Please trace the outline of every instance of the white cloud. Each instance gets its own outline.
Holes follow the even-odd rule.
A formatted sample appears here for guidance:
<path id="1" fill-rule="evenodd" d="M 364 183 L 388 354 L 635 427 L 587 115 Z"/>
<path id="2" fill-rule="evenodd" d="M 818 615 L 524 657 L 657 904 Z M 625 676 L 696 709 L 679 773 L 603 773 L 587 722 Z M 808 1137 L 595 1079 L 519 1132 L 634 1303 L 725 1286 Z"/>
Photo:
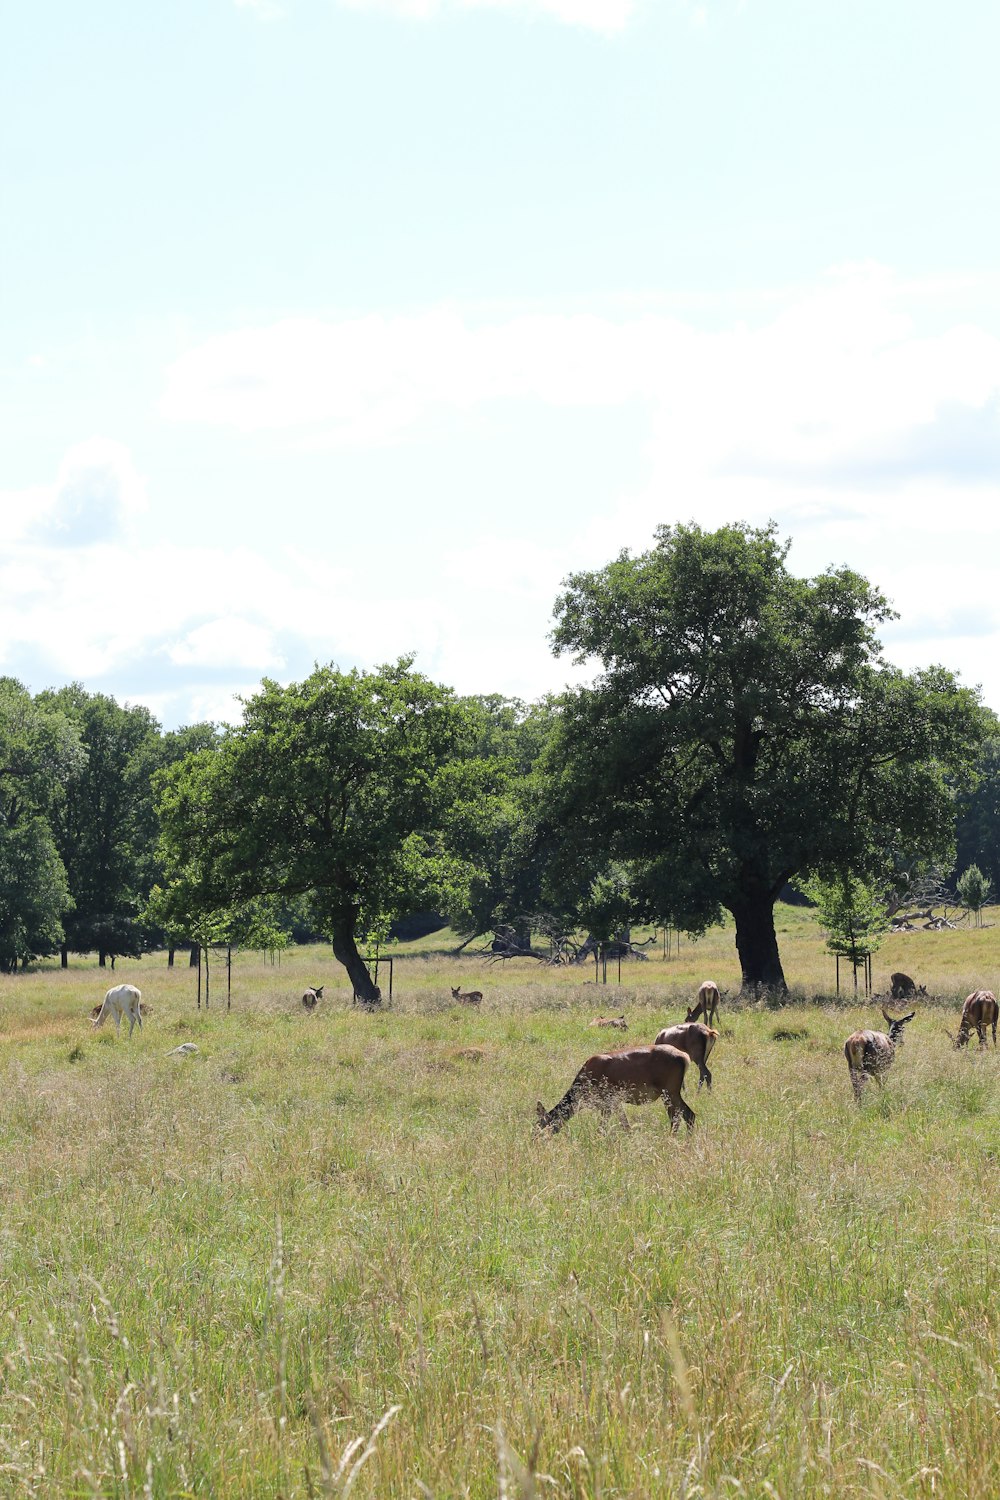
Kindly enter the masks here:
<path id="1" fill-rule="evenodd" d="M 959 412 L 980 422 L 987 470 L 993 471 L 991 442 L 1000 437 L 1000 339 L 968 324 L 929 335 L 914 332 L 905 289 L 880 267 L 853 267 L 831 275 L 822 286 L 790 296 L 766 322 L 711 331 L 656 311 L 627 317 L 523 315 L 492 323 L 475 322 L 448 308 L 392 318 L 372 316 L 334 322 L 300 318 L 217 336 L 188 351 L 170 367 L 160 411 L 169 419 L 228 426 L 245 433 L 280 430 L 333 444 L 369 446 L 397 441 L 432 415 L 449 412 L 456 418 L 492 399 L 526 399 L 563 407 L 613 406 L 640 400 L 654 412 L 653 432 L 677 471 L 765 473 L 794 482 L 853 468 L 928 466 L 927 440 L 935 435 L 938 464 L 946 469 L 961 460 L 957 441 L 949 454 L 947 424 Z"/>
<path id="2" fill-rule="evenodd" d="M 235 0 L 236 7 L 252 11 L 260 20 L 269 21 L 283 18 L 286 13 L 285 8 L 275 0 Z"/>
<path id="3" fill-rule="evenodd" d="M 773 517 L 794 541 L 792 565 L 807 574 L 844 561 L 872 576 L 905 615 L 908 634 L 886 632 L 898 660 L 954 660 L 949 642 L 962 640 L 962 659 L 1000 704 L 1000 669 L 990 565 L 1000 538 L 1000 339 L 971 321 L 950 324 L 940 316 L 940 289 L 909 286 L 878 265 L 840 267 L 816 286 L 785 293 L 749 323 L 710 329 L 656 309 L 620 316 L 519 315 L 487 323 L 446 307 L 408 316 L 293 320 L 218 336 L 189 351 L 169 370 L 162 410 L 171 419 L 227 426 L 241 433 L 270 432 L 293 444 L 375 446 L 403 441 L 429 422 L 451 421 L 457 433 L 484 404 L 509 399 L 581 411 L 636 403 L 648 413 L 645 481 L 633 492 L 609 496 L 600 516 L 575 515 L 571 538 L 557 559 L 516 552 L 503 563 L 488 527 L 439 561 L 446 575 L 477 578 L 477 610 L 464 612 L 449 600 L 395 599 L 375 624 L 378 652 L 344 619 L 342 637 L 368 661 L 417 645 L 450 681 L 465 682 L 473 667 L 513 691 L 536 692 L 554 682 L 542 647 L 559 578 L 574 567 L 600 565 L 621 544 L 647 548 L 657 522 L 693 519 L 712 526 L 739 519 L 759 524 Z M 971 635 L 957 604 L 975 599 L 981 624 Z"/>
<path id="4" fill-rule="evenodd" d="M 284 664 L 284 658 L 276 647 L 272 631 L 265 627 L 235 616 L 227 616 L 210 621 L 191 630 L 180 640 L 167 647 L 168 659 L 180 666 L 190 665 L 233 668 L 252 668 L 262 673 L 280 669 Z"/>
<path id="5" fill-rule="evenodd" d="M 551 660 L 547 645 L 552 603 L 567 572 L 605 563 L 622 546 L 646 549 L 659 522 L 776 522 L 794 541 L 790 563 L 804 575 L 844 561 L 874 579 L 904 616 L 884 633 L 888 651 L 904 666 L 940 660 L 985 686 L 988 701 L 1000 707 L 1000 606 L 995 605 L 994 559 L 1000 542 L 1000 340 L 973 322 L 948 322 L 935 300 L 874 266 L 832 273 L 821 285 L 777 298 L 754 321 L 707 328 L 658 308 L 615 316 L 520 315 L 486 321 L 446 307 L 404 317 L 293 320 L 219 336 L 189 350 L 168 372 L 162 410 L 175 421 L 225 426 L 243 443 L 265 433 L 267 446 L 399 444 L 429 426 L 459 436 L 490 402 L 507 401 L 505 419 L 516 432 L 516 402 L 537 411 L 587 412 L 629 404 L 644 427 L 642 480 L 583 508 L 545 493 L 559 517 L 540 544 L 513 533 L 501 513 L 470 511 L 459 534 L 428 526 L 424 552 L 400 559 L 389 534 L 376 580 L 339 552 L 254 541 L 225 552 L 187 544 L 137 548 L 128 525 L 145 492 L 125 449 L 103 441 L 72 450 L 52 483 L 0 497 L 5 552 L 0 558 L 0 670 L 19 670 L 36 686 L 77 678 L 138 684 L 127 690 L 175 720 L 233 711 L 231 694 L 264 674 L 299 677 L 317 660 L 369 666 L 415 650 L 420 669 L 464 691 L 494 689 L 531 697 L 574 675 L 569 662 Z M 76 497 L 97 495 L 97 535 L 77 535 L 75 547 L 54 545 L 53 518 L 75 516 Z M 104 581 L 119 581 L 113 608 Z M 630 452 L 620 468 L 636 473 Z"/>
<path id="6" fill-rule="evenodd" d="M 4 498 L 5 540 L 33 533 L 49 545 L 74 547 L 100 544 L 127 532 L 133 520 L 146 506 L 145 486 L 123 445 L 101 437 L 93 437 L 74 446 L 62 460 L 55 481 L 49 486 L 38 486 Z"/>
<path id="7" fill-rule="evenodd" d="M 492 9 L 542 15 L 563 23 L 609 33 L 623 30 L 635 12 L 637 0 L 341 0 L 341 4 L 350 9 L 384 11 L 417 20 L 426 20 L 451 12 L 481 9 Z"/>

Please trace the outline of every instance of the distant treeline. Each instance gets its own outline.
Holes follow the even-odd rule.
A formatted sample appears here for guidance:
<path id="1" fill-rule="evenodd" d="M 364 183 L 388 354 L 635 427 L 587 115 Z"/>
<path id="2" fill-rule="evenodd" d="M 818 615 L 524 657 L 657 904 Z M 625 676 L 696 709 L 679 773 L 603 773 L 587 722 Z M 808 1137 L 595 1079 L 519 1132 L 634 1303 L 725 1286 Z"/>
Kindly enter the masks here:
<path id="1" fill-rule="evenodd" d="M 993 714 L 941 667 L 903 674 L 880 658 L 876 629 L 891 614 L 886 601 L 858 574 L 839 568 L 810 581 L 792 577 L 774 527 L 729 526 L 710 533 L 692 525 L 659 528 L 653 550 L 571 578 L 555 606 L 554 649 L 595 665 L 594 684 L 531 704 L 497 695 L 463 697 L 419 675 L 407 658 L 368 673 L 319 666 L 302 684 L 263 682 L 232 730 L 204 723 L 165 733 L 149 711 L 75 685 L 33 695 L 13 678 L 0 679 L 0 969 L 7 973 L 41 955 L 97 952 L 101 963 L 157 948 L 222 942 L 260 947 L 326 937 L 361 995 L 373 989 L 356 945 L 407 932 L 417 913 L 435 911 L 463 935 L 501 933 L 505 951 L 570 956 L 582 932 L 603 943 L 644 921 L 698 933 L 727 909 L 733 915 L 744 984 L 783 986 L 772 908 L 789 883 L 860 881 L 888 895 L 899 872 L 976 864 L 1000 890 L 1000 736 Z"/>

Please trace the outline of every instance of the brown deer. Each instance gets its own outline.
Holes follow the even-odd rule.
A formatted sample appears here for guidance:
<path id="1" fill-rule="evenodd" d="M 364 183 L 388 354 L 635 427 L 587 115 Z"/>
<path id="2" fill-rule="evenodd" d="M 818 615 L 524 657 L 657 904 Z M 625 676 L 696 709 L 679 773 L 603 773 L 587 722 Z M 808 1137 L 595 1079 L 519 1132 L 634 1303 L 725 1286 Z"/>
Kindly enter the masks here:
<path id="1" fill-rule="evenodd" d="M 956 1049 L 968 1044 L 972 1029 L 975 1028 L 979 1038 L 980 1046 L 986 1046 L 986 1027 L 991 1026 L 994 1048 L 997 1044 L 998 1003 L 993 992 L 988 990 L 978 990 L 971 993 L 964 1002 L 958 1034 L 955 1040 Z"/>
<path id="2" fill-rule="evenodd" d="M 719 1035 L 718 1031 L 700 1023 L 685 1022 L 661 1030 L 655 1038 L 654 1045 L 673 1047 L 685 1053 L 699 1068 L 699 1090 L 704 1083 L 711 1092 L 712 1075 L 707 1065 L 708 1058 Z"/>
<path id="3" fill-rule="evenodd" d="M 451 989 L 451 993 L 454 1000 L 461 1004 L 474 1006 L 478 1006 L 482 1003 L 483 997 L 482 992 L 476 991 L 462 992 L 459 986 Z"/>
<path id="4" fill-rule="evenodd" d="M 590 1028 L 601 1028 L 627 1030 L 627 1023 L 626 1019 L 623 1015 L 618 1017 L 603 1017 L 595 1018 L 588 1024 Z"/>
<path id="5" fill-rule="evenodd" d="M 318 1001 L 322 999 L 325 986 L 321 985 L 308 988 L 303 992 L 301 999 L 301 1003 L 308 1011 L 312 1011 L 315 1007 Z"/>
<path id="6" fill-rule="evenodd" d="M 580 1107 L 587 1105 L 616 1116 L 627 1131 L 631 1128 L 623 1107 L 625 1103 L 638 1104 L 662 1098 L 671 1120 L 672 1131 L 678 1131 L 682 1118 L 692 1130 L 696 1116 L 681 1095 L 688 1061 L 686 1054 L 671 1046 L 651 1046 L 592 1056 L 582 1066 L 566 1094 L 549 1112 L 540 1101 L 536 1104 L 539 1130 L 558 1131 Z"/>
<path id="7" fill-rule="evenodd" d="M 706 980 L 699 987 L 696 1004 L 689 1009 L 685 1017 L 685 1022 L 693 1022 L 698 1020 L 699 1016 L 704 1016 L 705 1023 L 710 1026 L 713 1024 L 721 1001 L 721 997 L 718 985 L 714 981 Z"/>
<path id="8" fill-rule="evenodd" d="M 901 972 L 895 972 L 890 975 L 891 991 L 891 998 L 896 1001 L 928 996 L 925 985 L 918 988 L 914 980 L 906 974 Z"/>
<path id="9" fill-rule="evenodd" d="M 865 1029 L 854 1033 L 845 1042 L 844 1051 L 855 1096 L 859 1101 L 866 1078 L 875 1078 L 880 1084 L 893 1061 L 897 1047 L 903 1042 L 903 1028 L 914 1018 L 916 1011 L 899 1018 L 891 1018 L 883 1007 L 882 1014 L 889 1026 L 888 1034 Z"/>

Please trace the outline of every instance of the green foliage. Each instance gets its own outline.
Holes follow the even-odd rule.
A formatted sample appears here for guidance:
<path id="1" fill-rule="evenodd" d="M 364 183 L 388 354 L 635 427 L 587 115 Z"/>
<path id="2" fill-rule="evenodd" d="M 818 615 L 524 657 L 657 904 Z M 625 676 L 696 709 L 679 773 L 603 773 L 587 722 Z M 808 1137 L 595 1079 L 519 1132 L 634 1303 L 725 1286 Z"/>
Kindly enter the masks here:
<path id="1" fill-rule="evenodd" d="M 40 701 L 60 711 L 76 728 L 87 756 L 63 787 L 53 806 L 53 830 L 67 873 L 75 908 L 66 923 L 65 946 L 74 951 L 138 956 L 148 945 L 149 937 L 138 916 L 153 879 L 157 826 L 150 780 L 161 755 L 159 725 L 143 706 L 121 706 L 110 696 L 89 693 L 78 683 L 55 692 L 40 695 Z"/>
<path id="2" fill-rule="evenodd" d="M 474 733 L 467 759 L 457 760 L 444 772 L 450 783 L 442 836 L 452 856 L 448 881 L 442 885 L 438 906 L 457 931 L 470 935 L 492 931 L 506 924 L 523 930 L 538 920 L 543 903 L 542 889 L 548 843 L 540 817 L 535 770 L 554 725 L 556 709 L 550 699 L 533 706 L 495 696 L 462 700 Z"/>
<path id="3" fill-rule="evenodd" d="M 804 891 L 816 905 L 821 924 L 826 934 L 827 952 L 848 958 L 856 968 L 879 948 L 882 938 L 892 925 L 887 913 L 884 893 L 849 875 L 826 880 L 816 877 L 804 883 Z"/>
<path id="4" fill-rule="evenodd" d="M 572 576 L 556 607 L 555 648 L 582 661 L 598 658 L 605 669 L 595 684 L 568 696 L 545 762 L 554 823 L 561 833 L 558 866 L 563 883 L 590 881 L 611 858 L 633 866 L 633 889 L 649 919 L 698 932 L 724 907 L 734 914 L 745 985 L 785 986 L 772 920 L 774 901 L 792 875 L 849 873 L 868 882 L 881 880 L 900 846 L 945 859 L 953 843 L 955 790 L 971 781 L 980 744 L 990 722 L 975 696 L 940 667 L 905 675 L 882 661 L 875 629 L 892 615 L 885 598 L 859 575 L 844 567 L 809 581 L 791 575 L 774 525 L 758 530 L 739 524 L 708 533 L 693 525 L 659 528 L 654 549 L 635 558 L 625 553 L 601 571 Z"/>
<path id="5" fill-rule="evenodd" d="M 614 937 L 631 926 L 635 910 L 635 900 L 631 891 L 628 871 L 621 864 L 615 864 L 594 878 L 579 907 L 579 923 L 601 943 L 607 943 Z"/>
<path id="6" fill-rule="evenodd" d="M 34 956 L 52 953 L 63 938 L 63 919 L 72 906 L 65 869 L 54 840 L 49 819 L 67 784 L 86 764 L 77 730 L 64 714 L 41 699 L 35 701 L 19 682 L 0 677 L 0 969 L 7 972 Z"/>
<path id="7" fill-rule="evenodd" d="M 991 883 L 983 874 L 977 865 L 972 864 L 963 872 L 956 885 L 957 894 L 962 904 L 975 914 L 977 927 L 982 925 L 982 908 L 987 904 L 991 891 Z"/>
<path id="8" fill-rule="evenodd" d="M 977 763 L 977 780 L 971 788 L 961 791 L 957 800 L 957 847 L 955 873 L 975 863 L 989 880 L 994 890 L 1000 889 L 1000 737 L 993 735 L 984 745 Z"/>
<path id="9" fill-rule="evenodd" d="M 243 721 L 213 748 L 191 756 L 160 778 L 161 849 L 170 880 L 181 887 L 177 900 L 188 911 L 214 912 L 256 896 L 311 893 L 326 930 L 361 995 L 371 988 L 355 940 L 383 917 L 427 907 L 455 877 L 455 860 L 441 833 L 449 807 L 475 797 L 482 766 L 471 755 L 478 722 L 450 691 L 411 671 L 411 661 L 403 659 L 372 673 L 318 667 L 305 682 L 284 687 L 268 679 L 245 705 Z"/>
<path id="10" fill-rule="evenodd" d="M 0 827 L 0 972 L 8 973 L 31 958 L 55 953 L 63 938 L 63 919 L 72 906 L 66 875 L 46 820 L 38 815 L 24 817 L 13 827 Z"/>

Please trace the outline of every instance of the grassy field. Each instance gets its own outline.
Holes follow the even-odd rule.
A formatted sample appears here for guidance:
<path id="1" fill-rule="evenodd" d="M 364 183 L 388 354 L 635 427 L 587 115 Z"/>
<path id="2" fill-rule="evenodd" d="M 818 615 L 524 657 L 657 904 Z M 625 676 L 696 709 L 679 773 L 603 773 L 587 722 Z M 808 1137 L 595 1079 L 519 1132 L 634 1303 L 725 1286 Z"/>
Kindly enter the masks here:
<path id="1" fill-rule="evenodd" d="M 781 909 L 781 947 L 795 1002 L 779 1010 L 724 1003 L 712 1096 L 686 1088 L 699 1120 L 691 1137 L 672 1137 L 662 1108 L 631 1110 L 632 1134 L 585 1112 L 553 1139 L 533 1133 L 535 1098 L 554 1104 L 597 1041 L 590 1018 L 625 1011 L 631 1043 L 651 1041 L 707 976 L 738 989 L 731 930 L 625 968 L 622 989 L 522 960 L 501 969 L 433 954 L 433 937 L 396 964 L 394 1006 L 380 1015 L 353 1012 L 335 964 L 322 949 L 297 950 L 278 967 L 239 955 L 228 1015 L 216 969 L 211 1011 L 195 1011 L 193 974 L 156 956 L 118 969 L 154 1006 L 142 1034 L 92 1033 L 86 1016 L 113 976 L 85 963 L 0 980 L 0 1495 L 506 1497 L 776 1496 L 985 1497 L 1000 1493 L 999 1309 L 993 1286 L 1000 1228 L 1000 1062 L 994 1053 L 954 1053 L 945 1034 L 967 990 L 1000 982 L 1000 929 L 892 937 L 875 964 L 876 987 L 901 967 L 930 989 L 885 1085 L 854 1106 L 842 1051 L 845 1035 L 878 1012 L 833 991 L 833 967 L 806 912 Z M 453 1007 L 450 985 L 484 989 L 481 1012 Z M 298 1004 L 303 984 L 327 982 L 326 998 L 311 1017 Z M 190 1059 L 165 1054 L 186 1039 L 200 1048 Z"/>

